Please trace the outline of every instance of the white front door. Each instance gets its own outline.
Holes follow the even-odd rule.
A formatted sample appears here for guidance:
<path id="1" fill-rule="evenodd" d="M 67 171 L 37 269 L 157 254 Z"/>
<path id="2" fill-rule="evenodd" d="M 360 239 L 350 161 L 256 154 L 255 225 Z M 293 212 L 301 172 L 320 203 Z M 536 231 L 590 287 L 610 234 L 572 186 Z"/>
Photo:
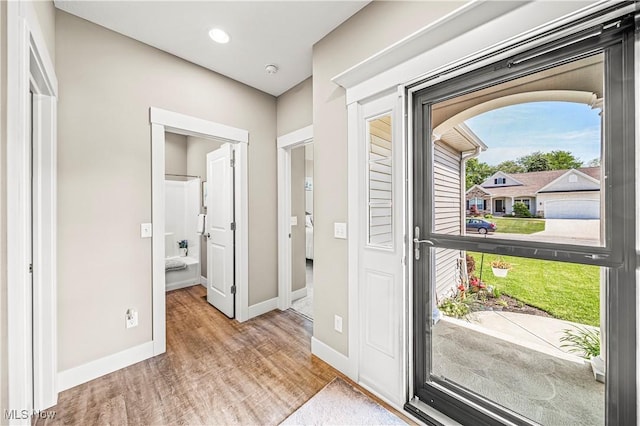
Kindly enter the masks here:
<path id="1" fill-rule="evenodd" d="M 403 294 L 404 283 L 402 258 L 404 253 L 403 216 L 403 181 L 402 162 L 403 154 L 400 134 L 401 120 L 398 110 L 398 94 L 393 94 L 366 104 L 362 106 L 364 133 L 360 141 L 360 177 L 359 192 L 363 198 L 360 203 L 360 247 L 359 254 L 361 265 L 359 281 L 359 362 L 358 381 L 399 406 L 405 403 L 406 388 L 404 383 L 403 362 L 404 357 L 402 328 L 404 323 Z"/>
<path id="2" fill-rule="evenodd" d="M 207 154 L 207 236 L 207 274 L 208 278 L 207 295 L 208 302 L 230 318 L 234 318 L 235 294 L 234 256 L 234 210 L 233 149 L 231 144 L 227 143 L 217 150 Z"/>

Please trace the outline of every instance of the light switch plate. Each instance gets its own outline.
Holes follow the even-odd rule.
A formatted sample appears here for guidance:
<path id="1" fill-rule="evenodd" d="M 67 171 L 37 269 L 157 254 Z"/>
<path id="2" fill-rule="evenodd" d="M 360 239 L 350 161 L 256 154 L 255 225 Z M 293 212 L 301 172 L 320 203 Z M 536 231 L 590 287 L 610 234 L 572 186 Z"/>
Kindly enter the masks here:
<path id="1" fill-rule="evenodd" d="M 347 239 L 347 224 L 345 223 L 334 223 L 334 238 L 341 239 Z"/>
<path id="2" fill-rule="evenodd" d="M 150 223 L 142 223 L 140 227 L 141 238 L 151 238 L 152 236 L 152 224 Z"/>
<path id="3" fill-rule="evenodd" d="M 293 226 L 297 226 L 297 216 L 291 216 L 290 219 L 290 225 Z"/>

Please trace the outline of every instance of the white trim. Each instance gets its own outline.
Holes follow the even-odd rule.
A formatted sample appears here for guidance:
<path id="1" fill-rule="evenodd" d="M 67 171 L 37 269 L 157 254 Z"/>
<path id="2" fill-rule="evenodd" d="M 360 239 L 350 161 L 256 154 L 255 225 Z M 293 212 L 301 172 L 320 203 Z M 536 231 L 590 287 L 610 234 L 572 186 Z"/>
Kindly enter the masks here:
<path id="1" fill-rule="evenodd" d="M 331 79 L 346 89 L 346 104 L 370 97 L 382 91 L 400 84 L 409 85 L 430 78 L 428 83 L 412 87 L 411 92 L 441 82 L 460 74 L 460 70 L 447 73 L 460 65 L 477 61 L 472 67 L 468 66 L 464 68 L 466 72 L 529 49 L 534 45 L 540 45 L 633 11 L 635 6 L 631 4 L 589 22 L 571 27 L 552 35 L 546 34 L 578 19 L 588 16 L 611 6 L 611 2 L 605 1 L 590 2 L 582 1 L 555 3 L 551 9 L 546 2 L 518 2 L 510 4 L 503 2 L 473 1 L 440 19 Z M 518 46 L 505 53 L 495 54 L 506 46 Z M 523 43 L 528 40 L 536 40 L 530 43 Z"/>
<path id="2" fill-rule="evenodd" d="M 249 241 L 248 198 L 248 131 L 157 108 L 151 107 L 150 112 L 152 147 L 152 221 L 153 225 L 152 250 L 153 265 L 152 280 L 152 316 L 153 356 L 166 352 L 166 294 L 164 236 L 165 214 L 164 184 L 165 162 L 165 132 L 169 131 L 184 135 L 222 139 L 234 144 L 236 163 L 234 175 L 236 185 L 234 200 L 236 208 L 236 234 L 235 255 L 236 259 L 235 274 L 236 280 L 235 313 L 236 319 L 241 322 L 249 319 L 248 292 L 248 245 Z"/>
<path id="3" fill-rule="evenodd" d="M 496 178 L 497 176 L 502 177 L 506 179 L 510 179 L 521 185 L 525 185 L 523 183 L 515 178 L 510 174 L 501 171 L 497 171 L 492 175 L 486 178 L 483 182 L 484 183 L 491 180 Z M 487 189 L 492 188 L 499 188 L 502 186 L 498 186 L 499 185 L 494 183 L 489 185 L 495 185 L 497 186 L 493 186 L 485 187 L 480 184 L 478 185 L 486 191 Z"/>
<path id="4" fill-rule="evenodd" d="M 305 287 L 291 292 L 291 300 L 294 301 L 302 298 L 307 296 L 307 288 Z"/>
<path id="5" fill-rule="evenodd" d="M 206 277 L 202 276 L 200 276 L 200 282 L 199 280 L 200 285 L 204 286 L 206 289 L 208 285 L 208 279 Z"/>
<path id="6" fill-rule="evenodd" d="M 154 107 L 150 107 L 150 122 L 153 124 L 160 124 L 164 126 L 166 131 L 183 135 L 201 137 L 214 137 L 235 143 L 248 143 L 249 134 L 247 130 L 237 128 L 174 112 Z"/>
<path id="7" fill-rule="evenodd" d="M 277 148 L 291 148 L 305 144 L 311 142 L 313 138 L 313 124 L 289 133 L 284 135 L 277 138 Z"/>
<path id="8" fill-rule="evenodd" d="M 292 297 L 292 280 L 291 261 L 292 251 L 290 234 L 291 230 L 290 220 L 291 214 L 291 149 L 312 143 L 313 139 L 313 124 L 281 136 L 277 138 L 277 183 L 278 205 L 278 300 L 278 307 L 281 311 L 291 307 Z"/>
<path id="9" fill-rule="evenodd" d="M 249 306 L 248 311 L 248 319 L 250 319 L 262 315 L 266 313 L 274 310 L 278 308 L 278 298 L 277 297 Z"/>
<path id="10" fill-rule="evenodd" d="M 166 285 L 166 288 L 165 293 L 169 291 L 190 287 L 197 285 L 200 285 L 200 281 L 192 278 L 192 279 L 185 280 L 173 283 Z"/>
<path id="11" fill-rule="evenodd" d="M 58 373 L 58 392 L 61 392 L 131 365 L 152 357 L 154 350 L 154 343 L 150 341 L 122 351 Z"/>
<path id="12" fill-rule="evenodd" d="M 7 2 L 7 129 L 6 178 L 11 184 L 7 186 L 7 247 L 11 248 L 7 253 L 7 324 L 8 406 L 12 409 L 41 410 L 56 404 L 57 347 L 56 230 L 57 167 L 56 144 L 57 78 L 33 6 L 29 1 Z M 31 135 L 30 89 L 34 92 L 33 141 Z M 33 187 L 31 181 L 31 159 L 33 149 Z M 34 264 L 34 273 L 30 274 L 27 269 L 30 262 Z M 11 424 L 23 423 L 12 419 Z"/>
<path id="13" fill-rule="evenodd" d="M 312 354 L 324 361 L 334 368 L 347 376 L 356 382 L 357 382 L 357 378 L 352 376 L 350 373 L 351 367 L 349 358 L 343 354 L 337 351 L 328 345 L 314 337 L 311 337 L 311 350 Z"/>
<path id="14" fill-rule="evenodd" d="M 347 148 L 348 162 L 348 198 L 348 270 L 348 346 L 349 350 L 348 365 L 348 373 L 345 373 L 355 381 L 358 381 L 359 373 L 359 289 L 360 265 L 358 241 L 360 241 L 359 203 L 361 195 L 359 191 L 359 169 L 358 140 L 363 121 L 361 106 L 358 102 L 347 105 L 348 125 L 348 144 Z"/>

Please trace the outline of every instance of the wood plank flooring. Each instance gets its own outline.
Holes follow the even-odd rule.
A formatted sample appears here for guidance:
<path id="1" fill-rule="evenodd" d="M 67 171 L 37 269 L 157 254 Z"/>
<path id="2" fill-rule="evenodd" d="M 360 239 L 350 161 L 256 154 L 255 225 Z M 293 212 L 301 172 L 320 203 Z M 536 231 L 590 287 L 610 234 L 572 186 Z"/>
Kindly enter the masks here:
<path id="1" fill-rule="evenodd" d="M 206 290 L 200 285 L 167 293 L 167 353 L 115 372 L 61 393 L 57 405 L 46 411 L 57 411 L 54 420 L 39 420 L 37 424 L 76 424 L 80 425 L 107 424 L 117 425 L 164 424 L 278 424 L 337 376 L 344 377 L 330 366 L 312 355 L 310 351 L 311 322 L 291 311 L 274 311 L 243 323 L 228 319 L 205 301 Z"/>

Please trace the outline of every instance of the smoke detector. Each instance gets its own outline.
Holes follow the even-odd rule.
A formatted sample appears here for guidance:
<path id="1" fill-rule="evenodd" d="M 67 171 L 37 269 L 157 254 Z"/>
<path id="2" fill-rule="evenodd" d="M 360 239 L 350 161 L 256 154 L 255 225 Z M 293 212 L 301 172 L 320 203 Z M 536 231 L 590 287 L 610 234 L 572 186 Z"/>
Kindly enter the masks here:
<path id="1" fill-rule="evenodd" d="M 269 74 L 276 74 L 278 71 L 279 70 L 277 66 L 273 64 L 269 64 L 265 66 L 265 71 Z"/>

